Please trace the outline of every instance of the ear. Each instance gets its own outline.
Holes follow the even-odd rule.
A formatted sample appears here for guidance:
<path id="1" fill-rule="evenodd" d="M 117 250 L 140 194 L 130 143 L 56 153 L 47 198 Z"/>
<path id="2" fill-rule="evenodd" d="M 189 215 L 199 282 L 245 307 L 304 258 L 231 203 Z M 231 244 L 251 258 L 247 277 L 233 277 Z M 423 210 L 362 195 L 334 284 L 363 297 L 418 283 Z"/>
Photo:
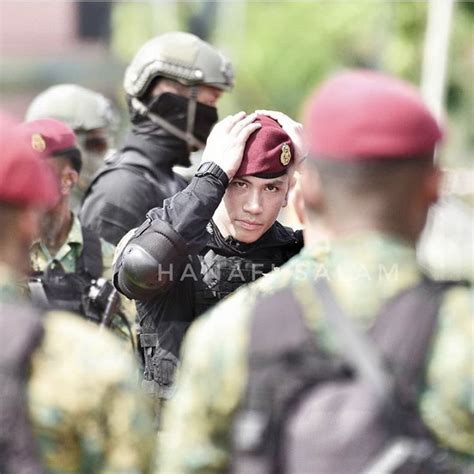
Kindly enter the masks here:
<path id="1" fill-rule="evenodd" d="M 75 169 L 70 166 L 66 166 L 63 170 L 61 180 L 61 194 L 64 196 L 68 196 L 71 194 L 72 190 L 77 183 L 79 178 L 79 174 Z"/>
<path id="2" fill-rule="evenodd" d="M 320 211 L 323 207 L 324 201 L 320 176 L 316 169 L 313 166 L 311 169 L 306 166 L 301 175 L 301 191 L 302 199 L 304 203 L 304 207 L 313 211 L 316 212 Z"/>
<path id="3" fill-rule="evenodd" d="M 282 203 L 282 208 L 287 207 L 289 201 L 293 201 L 293 196 L 299 180 L 300 178 L 300 173 L 294 165 L 288 172 L 288 185 L 283 204 Z"/>
<path id="4" fill-rule="evenodd" d="M 424 197 L 428 206 L 430 206 L 438 201 L 440 196 L 444 175 L 443 171 L 437 166 L 433 166 L 426 174 L 424 181 L 423 187 L 424 193 Z"/>

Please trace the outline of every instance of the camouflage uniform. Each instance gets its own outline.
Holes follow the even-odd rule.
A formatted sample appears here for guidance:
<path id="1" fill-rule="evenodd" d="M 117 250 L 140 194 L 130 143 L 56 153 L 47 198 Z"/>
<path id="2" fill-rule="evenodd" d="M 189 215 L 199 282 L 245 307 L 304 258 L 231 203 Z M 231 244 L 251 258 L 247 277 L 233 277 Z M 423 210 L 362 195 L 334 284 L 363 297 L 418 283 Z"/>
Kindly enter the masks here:
<path id="1" fill-rule="evenodd" d="M 160 447 L 160 473 L 202 472 L 224 472 L 230 465 L 230 432 L 235 414 L 246 386 L 247 368 L 246 354 L 250 327 L 250 315 L 259 295 L 270 295 L 283 287 L 291 288 L 302 309 L 307 323 L 323 346 L 330 350 L 335 347 L 336 342 L 326 327 L 312 282 L 317 277 L 327 277 L 330 285 L 343 308 L 361 327 L 368 328 L 372 323 L 383 302 L 405 288 L 415 285 L 421 279 L 421 271 L 416 263 L 415 251 L 404 242 L 388 235 L 373 233 L 363 233 L 334 242 L 330 251 L 324 246 L 305 249 L 282 268 L 234 294 L 199 320 L 190 330 L 184 345 L 182 370 L 180 374 L 179 387 L 165 414 L 165 428 L 168 432 Z M 456 287 L 446 293 L 439 314 L 439 320 L 426 366 L 426 385 L 418 400 L 423 420 L 443 445 L 463 455 L 474 455 L 473 392 L 472 350 L 474 343 L 472 324 L 474 297 L 472 290 L 464 287 Z"/>
<path id="2" fill-rule="evenodd" d="M 28 406 L 42 461 L 47 471 L 52 473 L 77 472 L 95 472 L 132 473 L 149 472 L 153 460 L 154 436 L 149 408 L 136 387 L 136 369 L 131 358 L 111 334 L 98 332 L 94 327 L 78 318 L 63 312 L 50 312 L 44 318 L 45 337 L 33 355 L 28 386 Z M 0 302 L 10 302 L 22 300 L 22 295 L 15 286 L 15 278 L 7 268 L 0 266 Z"/>
<path id="3" fill-rule="evenodd" d="M 63 267 L 64 271 L 68 273 L 72 273 L 76 271 L 76 263 L 83 250 L 83 238 L 80 221 L 73 213 L 73 222 L 69 233 L 64 243 L 53 258 L 46 246 L 40 241 L 36 241 L 32 246 L 30 253 L 31 268 L 35 272 L 44 271 L 53 260 L 59 261 Z M 108 280 L 112 280 L 112 264 L 114 256 L 115 247 L 111 244 L 100 238 L 101 246 L 103 272 L 102 276 Z M 122 305 L 122 309 L 131 327 L 135 325 L 135 306 L 133 302 L 122 296 L 121 299 Z M 123 338 L 130 338 L 129 333 L 124 323 L 115 317 L 112 327 L 115 333 Z"/>

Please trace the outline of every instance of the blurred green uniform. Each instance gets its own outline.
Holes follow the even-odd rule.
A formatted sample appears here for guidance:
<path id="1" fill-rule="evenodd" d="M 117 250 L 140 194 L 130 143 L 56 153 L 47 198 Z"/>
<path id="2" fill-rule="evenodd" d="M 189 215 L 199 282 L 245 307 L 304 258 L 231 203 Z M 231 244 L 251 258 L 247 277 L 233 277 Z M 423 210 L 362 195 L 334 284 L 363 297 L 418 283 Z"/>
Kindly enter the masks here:
<path id="1" fill-rule="evenodd" d="M 343 309 L 363 328 L 368 328 L 385 301 L 404 289 L 415 285 L 422 276 L 415 259 L 415 251 L 402 241 L 387 235 L 372 233 L 364 233 L 333 242 L 330 252 L 324 247 L 304 250 L 277 271 L 240 290 L 201 318 L 190 330 L 185 341 L 178 390 L 165 412 L 165 430 L 167 434 L 160 444 L 159 473 L 203 472 L 223 472 L 230 466 L 230 435 L 235 413 L 246 387 L 247 369 L 247 348 L 250 329 L 250 315 L 259 295 L 268 295 L 283 287 L 289 287 L 301 305 L 307 323 L 321 343 L 330 350 L 335 343 L 325 324 L 312 282 L 315 277 L 326 277 Z M 473 358 L 474 336 L 473 332 L 474 296 L 470 288 L 456 287 L 447 291 L 440 308 L 438 325 L 426 366 L 426 386 L 418 401 L 423 420 L 443 445 L 462 454 L 473 454 L 474 438 L 474 378 L 472 362 Z"/>
<path id="2" fill-rule="evenodd" d="M 130 355 L 113 335 L 107 332 L 99 332 L 96 327 L 70 314 L 62 312 L 50 312 L 44 318 L 45 335 L 40 345 L 33 354 L 28 385 L 28 407 L 41 458 L 47 472 L 122 473 L 149 472 L 154 454 L 154 432 L 151 424 L 152 416 L 146 401 L 142 397 L 136 384 L 136 368 Z M 0 302 L 10 303 L 24 299 L 15 285 L 15 278 L 6 267 L 0 265 Z"/>
<path id="3" fill-rule="evenodd" d="M 76 263 L 83 250 L 83 238 L 81 226 L 78 218 L 74 215 L 72 226 L 66 240 L 55 256 L 52 256 L 45 245 L 40 240 L 33 243 L 30 253 L 31 268 L 35 272 L 42 272 L 55 260 L 60 262 L 65 272 L 72 273 L 76 271 Z M 115 246 L 100 238 L 102 258 L 103 277 L 111 281 L 113 276 L 112 265 L 115 250 Z M 121 295 L 122 310 L 132 329 L 135 323 L 135 307 L 134 303 Z M 112 324 L 112 328 L 116 334 L 124 338 L 129 338 L 130 336 L 125 324 L 118 318 L 114 318 Z"/>

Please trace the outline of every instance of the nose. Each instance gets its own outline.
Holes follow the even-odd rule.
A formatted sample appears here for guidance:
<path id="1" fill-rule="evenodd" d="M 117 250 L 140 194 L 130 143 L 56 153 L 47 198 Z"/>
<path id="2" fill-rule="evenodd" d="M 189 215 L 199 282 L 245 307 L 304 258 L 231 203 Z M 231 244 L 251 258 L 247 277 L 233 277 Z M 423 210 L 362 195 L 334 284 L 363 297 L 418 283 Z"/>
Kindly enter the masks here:
<path id="1" fill-rule="evenodd" d="M 244 205 L 243 210 L 248 213 L 253 215 L 257 215 L 263 212 L 262 199 L 261 193 L 257 190 L 253 190 L 253 191 L 249 193 Z"/>
<path id="2" fill-rule="evenodd" d="M 202 85 L 198 92 L 198 96 L 197 100 L 202 103 L 206 105 L 215 107 L 223 92 L 223 91 L 214 87 Z"/>

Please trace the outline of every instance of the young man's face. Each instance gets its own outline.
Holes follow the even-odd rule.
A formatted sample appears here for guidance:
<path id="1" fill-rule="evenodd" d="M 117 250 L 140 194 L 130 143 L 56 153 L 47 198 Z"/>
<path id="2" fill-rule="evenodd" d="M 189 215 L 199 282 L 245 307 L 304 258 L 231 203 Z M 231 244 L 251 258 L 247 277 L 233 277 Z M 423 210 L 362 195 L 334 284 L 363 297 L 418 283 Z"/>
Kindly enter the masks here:
<path id="1" fill-rule="evenodd" d="M 289 183 L 288 175 L 272 179 L 266 179 L 249 176 L 235 178 L 231 181 L 222 201 L 214 216 L 214 221 L 225 238 L 231 236 L 240 242 L 252 243 L 259 239 L 275 222 L 282 207 L 286 206 Z"/>

